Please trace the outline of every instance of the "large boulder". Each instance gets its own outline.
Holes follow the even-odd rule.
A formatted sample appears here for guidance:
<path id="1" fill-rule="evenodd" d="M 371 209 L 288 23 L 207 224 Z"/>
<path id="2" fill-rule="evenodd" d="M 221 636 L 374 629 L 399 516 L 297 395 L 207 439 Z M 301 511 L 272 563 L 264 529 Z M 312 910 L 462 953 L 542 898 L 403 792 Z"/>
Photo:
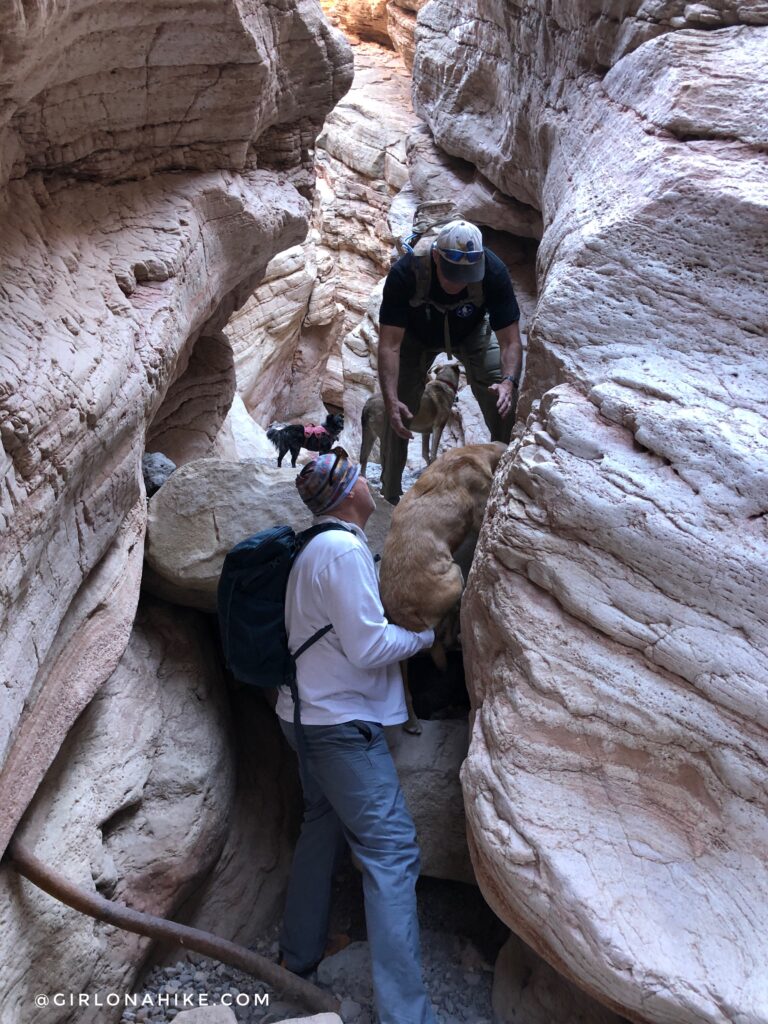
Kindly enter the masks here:
<path id="1" fill-rule="evenodd" d="M 275 525 L 288 524 L 298 531 L 311 525 L 312 517 L 300 498 L 294 482 L 298 471 L 285 464 L 281 469 L 271 460 L 226 461 L 221 459 L 204 459 L 189 463 L 177 470 L 150 502 L 145 555 L 146 565 L 143 584 L 146 589 L 167 600 L 209 611 L 216 610 L 216 591 L 223 561 L 228 550 L 251 534 Z M 391 505 L 380 500 L 365 530 L 373 551 L 380 554 L 391 517 Z"/>
<path id="2" fill-rule="evenodd" d="M 764 1024 L 768 1019 L 766 905 L 765 771 L 768 753 L 763 707 L 767 675 L 765 593 L 759 582 L 768 551 L 766 516 L 768 362 L 765 352 L 768 205 L 763 148 L 768 135 L 764 49 L 768 10 L 764 3 L 591 3 L 503 5 L 487 0 L 434 0 L 421 11 L 414 97 L 441 148 L 472 163 L 501 191 L 542 211 L 544 231 L 538 254 L 540 298 L 532 326 L 522 407 L 532 412 L 521 441 L 502 462 L 462 608 L 462 635 L 475 710 L 470 751 L 463 772 L 471 851 L 479 883 L 498 914 L 555 967 L 628 1018 L 669 1024 Z"/>

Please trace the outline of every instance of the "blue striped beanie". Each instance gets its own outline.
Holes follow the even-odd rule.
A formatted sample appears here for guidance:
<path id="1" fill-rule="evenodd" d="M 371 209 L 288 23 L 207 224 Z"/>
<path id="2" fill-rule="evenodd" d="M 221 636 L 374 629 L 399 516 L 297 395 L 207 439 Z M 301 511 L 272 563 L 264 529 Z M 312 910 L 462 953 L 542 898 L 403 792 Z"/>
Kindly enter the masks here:
<path id="1" fill-rule="evenodd" d="M 360 467 L 350 461 L 343 449 L 338 448 L 328 454 L 322 455 L 315 460 L 306 464 L 296 478 L 296 486 L 305 505 L 316 515 L 328 513 L 335 508 L 347 497 L 359 476 Z"/>

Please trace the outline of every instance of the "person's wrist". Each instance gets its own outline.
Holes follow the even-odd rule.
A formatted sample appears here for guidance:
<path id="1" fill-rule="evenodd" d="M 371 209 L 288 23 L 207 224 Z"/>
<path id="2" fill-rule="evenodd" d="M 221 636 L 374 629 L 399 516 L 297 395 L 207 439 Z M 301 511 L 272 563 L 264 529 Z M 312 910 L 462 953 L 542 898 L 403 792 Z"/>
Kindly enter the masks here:
<path id="1" fill-rule="evenodd" d="M 502 382 L 510 382 L 514 388 L 519 388 L 519 375 L 508 374 L 502 377 Z"/>

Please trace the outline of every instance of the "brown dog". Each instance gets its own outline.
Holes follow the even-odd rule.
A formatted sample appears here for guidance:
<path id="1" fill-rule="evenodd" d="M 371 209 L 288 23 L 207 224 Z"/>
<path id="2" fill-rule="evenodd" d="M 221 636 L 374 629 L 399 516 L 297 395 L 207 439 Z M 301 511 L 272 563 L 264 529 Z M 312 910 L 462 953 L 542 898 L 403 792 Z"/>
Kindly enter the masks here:
<path id="1" fill-rule="evenodd" d="M 453 556 L 465 541 L 480 530 L 493 477 L 506 446 L 502 442 L 470 445 L 453 449 L 443 454 L 426 469 L 413 487 L 407 491 L 393 512 L 391 524 L 384 546 L 380 568 L 380 589 L 383 605 L 391 621 L 414 631 L 436 628 L 458 607 L 464 587 L 464 576 Z M 406 695 L 410 717 L 404 728 L 413 732 L 421 731 L 414 715 L 406 686 Z M 440 664 L 440 651 L 433 650 L 434 659 Z"/>
<path id="2" fill-rule="evenodd" d="M 415 433 L 422 433 L 422 456 L 427 465 L 435 460 L 439 443 L 457 393 L 460 375 L 460 365 L 456 360 L 442 364 L 437 368 L 434 378 L 427 383 L 417 411 L 408 422 L 408 428 Z M 361 475 L 366 476 L 367 464 L 373 444 L 382 435 L 386 416 L 383 396 L 377 394 L 368 399 L 363 408 L 361 417 L 362 435 L 360 455 Z"/>

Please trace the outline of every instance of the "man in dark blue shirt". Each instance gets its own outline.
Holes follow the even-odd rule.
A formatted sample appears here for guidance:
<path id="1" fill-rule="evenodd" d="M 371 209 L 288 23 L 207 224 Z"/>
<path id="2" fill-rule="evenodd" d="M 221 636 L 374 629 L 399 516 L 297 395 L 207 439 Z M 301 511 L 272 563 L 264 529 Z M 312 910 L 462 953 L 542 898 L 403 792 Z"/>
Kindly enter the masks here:
<path id="1" fill-rule="evenodd" d="M 460 359 L 493 440 L 509 442 L 522 362 L 522 349 L 519 330 L 519 309 L 509 275 L 502 261 L 482 244 L 481 230 L 466 221 L 454 220 L 442 227 L 428 255 L 407 254 L 397 261 L 387 275 L 380 312 L 380 334 L 378 360 L 380 385 L 387 412 L 387 423 L 381 440 L 383 497 L 396 504 L 402 492 L 401 479 L 407 456 L 407 441 L 413 437 L 406 422 L 417 411 L 431 362 L 441 350 Z"/>

